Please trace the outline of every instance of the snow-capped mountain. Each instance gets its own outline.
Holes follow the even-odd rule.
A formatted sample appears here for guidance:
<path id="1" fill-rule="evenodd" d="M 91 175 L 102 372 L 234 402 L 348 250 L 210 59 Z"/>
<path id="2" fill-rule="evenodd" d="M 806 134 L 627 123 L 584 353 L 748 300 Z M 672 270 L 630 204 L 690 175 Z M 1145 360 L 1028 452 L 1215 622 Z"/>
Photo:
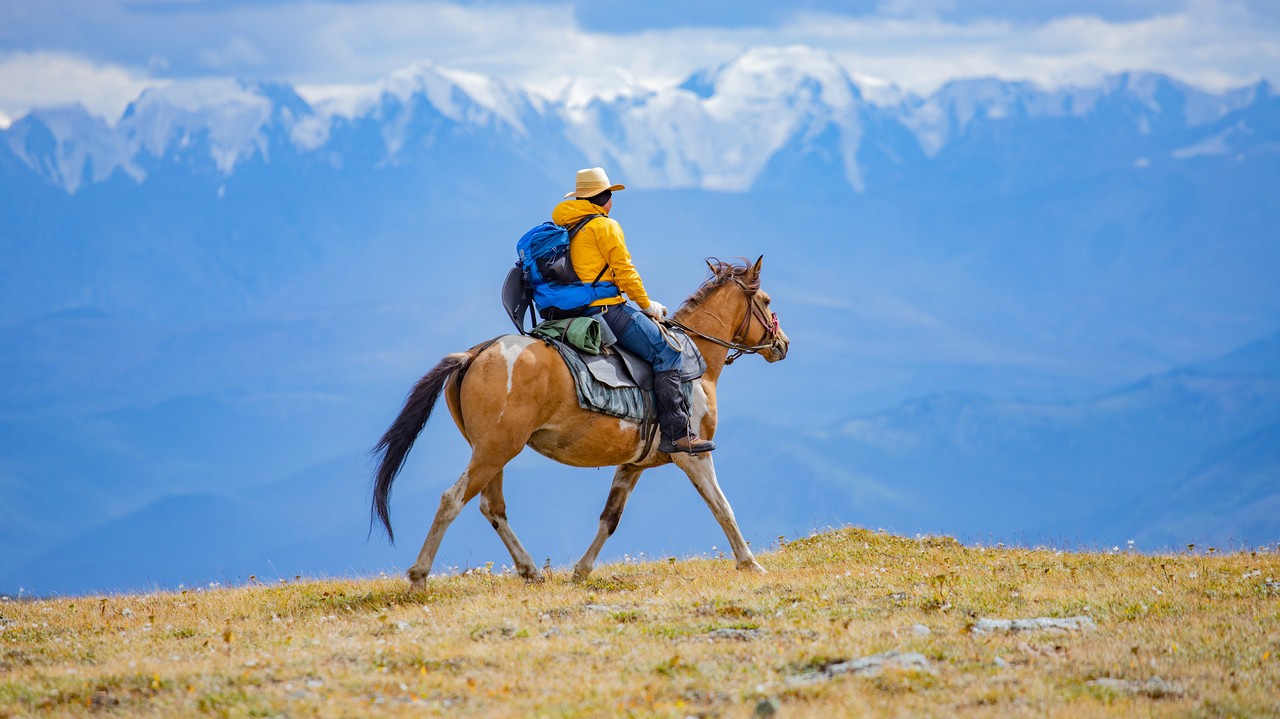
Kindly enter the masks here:
<path id="1" fill-rule="evenodd" d="M 906 95 L 888 106 L 867 101 L 856 80 L 828 53 L 800 46 L 755 48 L 719 68 L 698 72 L 679 85 L 659 91 L 577 103 L 551 102 L 492 78 L 422 63 L 403 69 L 370 86 L 294 88 L 219 80 L 184 81 L 144 92 L 113 126 L 77 107 L 37 111 L 1 130 L 0 144 L 35 174 L 70 193 L 119 173 L 141 183 L 158 161 L 205 162 L 224 177 L 254 156 L 269 163 L 272 145 L 288 144 L 293 152 L 346 160 L 375 150 L 342 142 L 342 127 L 376 126 L 381 141 L 369 160 L 394 164 L 414 142 L 427 147 L 447 134 L 470 133 L 526 150 L 569 143 L 583 155 L 607 163 L 637 188 L 748 191 L 780 152 L 820 148 L 854 191 L 863 191 L 870 180 L 859 159 L 869 143 L 881 142 L 888 126 L 907 130 L 915 146 L 895 148 L 894 154 L 935 157 L 958 139 L 991 125 L 1107 122 L 1111 131 L 1127 130 L 1150 139 L 1160 153 L 1179 159 L 1244 151 L 1264 143 L 1274 129 L 1275 92 L 1265 83 L 1221 94 L 1207 93 L 1160 75 L 1139 73 L 1111 76 L 1092 86 L 1044 89 L 1028 83 L 983 79 L 953 81 L 926 98 Z M 1260 127 L 1239 116 L 1260 105 L 1271 105 L 1272 113 Z M 868 137 L 868 123 L 878 128 Z"/>
<path id="2" fill-rule="evenodd" d="M 528 123 L 538 130 L 539 110 L 528 95 L 512 91 L 492 79 L 441 69 L 426 62 L 394 73 L 372 87 L 315 90 L 313 106 L 289 87 L 222 80 L 184 81 L 144 92 L 113 127 L 79 107 L 38 111 L 18 121 L 4 134 L 4 144 L 22 163 L 48 181 L 73 194 L 86 184 L 105 182 L 118 172 L 141 184 L 148 176 L 148 168 L 164 162 L 190 162 L 228 177 L 251 157 L 270 163 L 272 144 L 287 144 L 295 153 L 323 153 L 341 127 L 362 123 L 377 125 L 382 142 L 382 161 L 394 163 L 413 141 L 430 142 L 430 138 L 414 134 L 423 124 L 442 123 L 476 132 L 491 132 L 501 137 L 528 139 Z"/>
<path id="3" fill-rule="evenodd" d="M 772 158 L 791 142 L 811 143 L 829 129 L 836 133 L 837 159 L 850 186 L 862 189 L 856 157 L 861 137 L 861 116 L 867 107 L 856 85 L 835 59 L 823 52 L 801 47 L 756 49 L 715 70 L 697 74 L 676 87 L 641 98 L 592 103 L 570 114 L 573 141 L 590 157 L 607 157 L 640 186 L 668 189 L 695 188 L 739 192 L 750 189 Z"/>

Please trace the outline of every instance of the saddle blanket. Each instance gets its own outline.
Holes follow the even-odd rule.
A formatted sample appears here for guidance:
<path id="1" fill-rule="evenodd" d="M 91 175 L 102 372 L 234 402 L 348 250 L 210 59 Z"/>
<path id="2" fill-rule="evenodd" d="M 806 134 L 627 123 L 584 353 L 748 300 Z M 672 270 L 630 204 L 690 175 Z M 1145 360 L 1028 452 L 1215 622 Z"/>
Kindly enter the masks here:
<path id="1" fill-rule="evenodd" d="M 581 354 L 573 347 L 561 341 L 545 338 L 539 338 L 555 347 L 564 360 L 573 377 L 579 407 L 634 422 L 646 427 L 651 431 L 656 425 L 655 395 L 652 389 L 643 389 L 637 386 L 613 386 L 598 379 Z M 692 399 L 693 383 L 703 373 L 699 370 L 693 378 L 688 378 L 689 372 L 682 372 L 682 389 L 688 402 Z M 700 354 L 697 361 L 702 362 Z"/>

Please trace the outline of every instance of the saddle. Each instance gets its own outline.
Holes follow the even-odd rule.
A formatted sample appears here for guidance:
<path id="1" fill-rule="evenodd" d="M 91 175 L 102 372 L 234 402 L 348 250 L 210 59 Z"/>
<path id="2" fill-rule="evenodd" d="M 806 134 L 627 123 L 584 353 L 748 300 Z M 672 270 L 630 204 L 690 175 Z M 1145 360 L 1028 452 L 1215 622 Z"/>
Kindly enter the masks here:
<path id="1" fill-rule="evenodd" d="M 615 345 L 600 355 L 584 354 L 568 343 L 559 340 L 532 335 L 552 346 L 558 351 L 574 379 L 576 397 L 581 408 L 634 422 L 643 427 L 647 445 L 656 432 L 656 399 L 653 390 L 653 373 L 651 365 L 639 357 Z M 694 381 L 705 373 L 705 362 L 693 342 L 684 336 L 687 351 L 682 353 L 681 384 L 686 401 L 692 401 Z"/>
<path id="2" fill-rule="evenodd" d="M 607 346 L 604 352 L 598 355 L 592 355 L 579 352 L 574 348 L 570 347 L 581 360 L 593 378 L 608 387 L 615 388 L 636 387 L 649 392 L 653 390 L 654 371 L 651 364 L 632 352 L 616 344 Z M 689 382 L 699 378 L 706 372 L 706 363 L 697 347 L 685 333 L 677 329 L 671 329 L 671 335 L 680 347 L 681 364 L 678 369 L 681 382 Z"/>

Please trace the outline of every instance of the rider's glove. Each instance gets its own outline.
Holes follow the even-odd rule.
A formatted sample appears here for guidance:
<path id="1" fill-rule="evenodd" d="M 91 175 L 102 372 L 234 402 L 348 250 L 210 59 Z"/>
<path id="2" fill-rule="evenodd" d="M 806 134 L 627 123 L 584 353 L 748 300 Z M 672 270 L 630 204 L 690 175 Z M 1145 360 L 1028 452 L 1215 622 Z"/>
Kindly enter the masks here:
<path id="1" fill-rule="evenodd" d="M 668 312 L 666 307 L 659 303 L 651 300 L 648 306 L 642 310 L 643 313 L 656 320 L 664 318 Z"/>

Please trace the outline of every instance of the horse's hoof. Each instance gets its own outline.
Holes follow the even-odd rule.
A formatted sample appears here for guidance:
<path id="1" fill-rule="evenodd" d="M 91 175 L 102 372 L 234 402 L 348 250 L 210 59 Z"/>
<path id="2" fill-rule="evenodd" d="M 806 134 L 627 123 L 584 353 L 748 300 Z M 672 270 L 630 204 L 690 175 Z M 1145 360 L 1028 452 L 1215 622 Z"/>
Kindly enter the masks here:
<path id="1" fill-rule="evenodd" d="M 545 577 L 540 572 L 535 569 L 533 569 L 526 571 L 520 571 L 519 574 L 528 584 L 540 584 L 545 582 Z"/>
<path id="2" fill-rule="evenodd" d="M 427 587 L 427 582 L 429 571 L 424 571 L 420 570 L 416 567 L 409 569 L 407 574 L 410 581 L 410 585 L 411 591 L 418 592 L 425 591 Z"/>
<path id="3" fill-rule="evenodd" d="M 737 569 L 748 572 L 759 574 L 765 574 L 768 572 L 759 564 L 754 559 L 749 562 L 741 563 L 737 564 Z"/>
<path id="4" fill-rule="evenodd" d="M 590 567 L 575 567 L 573 575 L 573 582 L 578 583 L 585 581 L 589 576 L 592 570 Z"/>

